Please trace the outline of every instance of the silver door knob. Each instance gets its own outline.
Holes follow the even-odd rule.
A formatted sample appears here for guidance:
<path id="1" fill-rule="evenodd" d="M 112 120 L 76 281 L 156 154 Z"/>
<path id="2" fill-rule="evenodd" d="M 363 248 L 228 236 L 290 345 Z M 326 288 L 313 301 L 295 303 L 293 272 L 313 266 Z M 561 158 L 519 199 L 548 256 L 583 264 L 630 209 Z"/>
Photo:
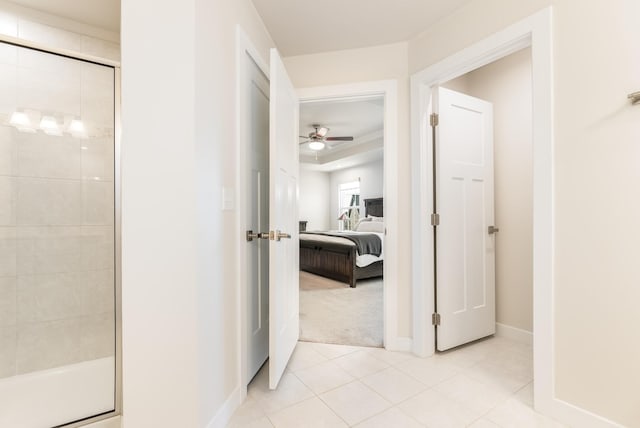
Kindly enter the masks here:
<path id="1" fill-rule="evenodd" d="M 499 228 L 494 226 L 489 226 L 488 229 L 488 234 L 494 234 L 498 232 L 499 232 Z"/>
<path id="2" fill-rule="evenodd" d="M 269 233 L 261 233 L 259 232 L 255 233 L 251 230 L 246 231 L 246 238 L 247 242 L 251 242 L 255 239 L 269 239 Z"/>
<path id="3" fill-rule="evenodd" d="M 291 239 L 291 235 L 287 233 L 282 232 L 279 230 L 274 231 L 276 232 L 272 231 L 269 234 L 269 238 L 270 240 L 281 241 L 281 239 Z"/>

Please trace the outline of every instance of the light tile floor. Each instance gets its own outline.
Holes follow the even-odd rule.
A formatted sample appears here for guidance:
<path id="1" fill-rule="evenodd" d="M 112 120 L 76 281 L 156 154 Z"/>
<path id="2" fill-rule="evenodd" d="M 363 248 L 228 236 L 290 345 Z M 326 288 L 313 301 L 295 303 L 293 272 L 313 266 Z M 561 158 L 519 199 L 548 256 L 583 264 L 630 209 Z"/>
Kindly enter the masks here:
<path id="1" fill-rule="evenodd" d="M 266 364 L 249 386 L 247 399 L 235 413 L 228 427 L 266 428 L 341 427 L 355 426 L 363 428 L 464 427 L 482 428 L 511 427 L 562 427 L 558 423 L 532 410 L 532 350 L 530 346 L 503 338 L 494 337 L 428 358 L 418 358 L 408 353 L 391 352 L 383 349 L 299 342 L 277 390 L 268 390 L 268 369 Z"/>

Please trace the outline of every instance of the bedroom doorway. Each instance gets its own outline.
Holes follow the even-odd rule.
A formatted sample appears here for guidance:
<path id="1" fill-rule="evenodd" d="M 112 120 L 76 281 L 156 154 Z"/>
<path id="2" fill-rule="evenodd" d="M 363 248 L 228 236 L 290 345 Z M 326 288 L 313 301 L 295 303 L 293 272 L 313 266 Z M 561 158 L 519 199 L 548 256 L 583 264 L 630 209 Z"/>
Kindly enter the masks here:
<path id="1" fill-rule="evenodd" d="M 299 185 L 300 245 L 300 341 L 376 347 L 384 346 L 384 181 L 384 95 L 374 95 L 300 103 L 300 181 Z"/>

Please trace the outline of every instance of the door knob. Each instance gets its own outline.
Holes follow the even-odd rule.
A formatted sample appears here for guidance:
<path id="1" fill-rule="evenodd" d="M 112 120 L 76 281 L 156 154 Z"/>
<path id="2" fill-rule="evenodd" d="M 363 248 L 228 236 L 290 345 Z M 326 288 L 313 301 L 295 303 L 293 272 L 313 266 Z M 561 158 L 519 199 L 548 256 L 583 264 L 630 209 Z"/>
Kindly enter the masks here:
<path id="1" fill-rule="evenodd" d="M 489 226 L 488 229 L 488 234 L 494 234 L 498 232 L 499 232 L 499 228 L 494 226 Z"/>
<path id="2" fill-rule="evenodd" d="M 281 239 L 291 239 L 291 235 L 287 233 L 282 232 L 279 230 L 274 231 L 276 232 L 272 231 L 269 234 L 269 238 L 270 240 L 281 241 Z"/>
<path id="3" fill-rule="evenodd" d="M 247 242 L 251 242 L 255 239 L 269 239 L 269 234 L 267 233 L 261 233 L 259 232 L 255 233 L 251 230 L 246 231 L 246 238 Z"/>

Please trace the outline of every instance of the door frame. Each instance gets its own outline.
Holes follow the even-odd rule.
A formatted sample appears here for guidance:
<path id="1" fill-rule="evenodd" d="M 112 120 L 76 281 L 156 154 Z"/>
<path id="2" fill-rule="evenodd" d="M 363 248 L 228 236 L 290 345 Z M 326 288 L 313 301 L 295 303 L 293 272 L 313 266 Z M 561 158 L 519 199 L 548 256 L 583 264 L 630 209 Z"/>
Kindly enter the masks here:
<path id="1" fill-rule="evenodd" d="M 300 104 L 362 98 L 374 96 L 384 96 L 384 128 L 383 132 L 384 172 L 383 195 L 384 199 L 385 235 L 383 290 L 383 345 L 386 349 L 396 351 L 410 351 L 412 347 L 411 339 L 398 336 L 397 286 L 398 270 L 398 233 L 399 229 L 398 194 L 397 189 L 398 181 L 398 80 L 382 80 L 365 82 L 302 88 L 297 89 Z"/>
<path id="2" fill-rule="evenodd" d="M 250 379 L 247 378 L 248 358 L 248 336 L 247 307 L 248 291 L 247 258 L 248 254 L 245 240 L 245 223 L 247 216 L 247 205 L 244 197 L 248 188 L 247 174 L 249 168 L 245 161 L 251 137 L 246 120 L 251 107 L 246 101 L 248 93 L 248 81 L 251 70 L 249 60 L 254 62 L 269 80 L 270 74 L 269 66 L 242 28 L 237 24 L 236 29 L 236 69 L 237 73 L 236 88 L 236 132 L 238 144 L 236 146 L 236 174 L 235 178 L 237 185 L 237 207 L 235 219 L 236 225 L 236 237 L 238 244 L 236 248 L 236 280 L 239 285 L 236 313 L 237 317 L 236 323 L 237 353 L 240 357 L 238 368 L 238 379 L 240 379 L 240 395 L 237 402 L 238 406 L 247 394 L 247 385 Z"/>
<path id="3" fill-rule="evenodd" d="M 434 354 L 435 331 L 430 321 L 434 306 L 433 283 L 433 235 L 430 221 L 432 192 L 430 135 L 427 117 L 431 87 L 467 73 L 529 46 L 532 48 L 533 126 L 533 254 L 534 406 L 538 412 L 549 415 L 561 422 L 582 427 L 610 427 L 615 425 L 603 418 L 558 398 L 555 390 L 554 283 L 554 155 L 552 5 L 478 42 L 411 76 L 412 188 L 413 199 L 412 216 L 414 234 L 412 244 L 412 273 L 414 352 L 422 357 Z"/>
<path id="4" fill-rule="evenodd" d="M 431 315 L 434 311 L 433 274 L 433 264 L 434 256 L 432 227 L 430 222 L 431 202 L 433 194 L 431 136 L 428 116 L 432 87 L 453 79 L 529 46 L 532 47 L 533 125 L 533 283 L 535 409 L 544 413 L 552 414 L 554 390 L 553 355 L 553 243 L 554 239 L 553 218 L 553 156 L 554 152 L 552 63 L 551 8 L 547 8 L 415 74 L 411 78 L 411 92 L 413 215 L 413 273 L 413 304 L 414 352 L 421 356 L 433 355 L 435 351 L 435 329 L 431 322 Z"/>

